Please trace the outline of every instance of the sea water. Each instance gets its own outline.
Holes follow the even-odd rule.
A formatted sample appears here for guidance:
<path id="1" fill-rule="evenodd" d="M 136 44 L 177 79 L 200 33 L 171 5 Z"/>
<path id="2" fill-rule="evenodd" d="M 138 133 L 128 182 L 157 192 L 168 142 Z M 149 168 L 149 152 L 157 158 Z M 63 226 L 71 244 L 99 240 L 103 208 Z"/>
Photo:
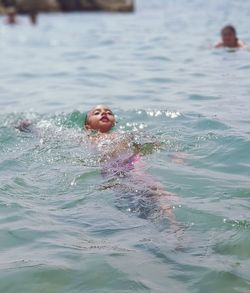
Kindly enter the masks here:
<path id="1" fill-rule="evenodd" d="M 38 26 L 31 26 L 25 16 L 18 16 L 18 25 L 8 27 L 1 17 L 0 36 L 0 106 L 0 293 L 40 292 L 53 293 L 110 292 L 250 292 L 250 117 L 249 113 L 250 77 L 250 50 L 216 50 L 211 47 L 218 40 L 221 27 L 229 22 L 236 26 L 240 38 L 250 45 L 249 28 L 250 3 L 242 0 L 203 1 L 199 0 L 186 1 L 138 0 L 134 14 L 91 13 L 57 14 L 40 14 Z M 143 157 L 142 178 L 131 189 L 113 188 L 102 174 L 100 159 L 92 150 L 81 130 L 85 112 L 94 105 L 101 103 L 111 106 L 117 117 L 116 131 L 137 135 L 137 143 L 158 143 L 160 148 L 148 151 Z M 167 203 L 172 207 L 172 218 L 161 210 L 158 198 L 150 198 L 137 190 L 148 189 L 147 175 L 171 195 Z M 15 127 L 20 119 L 32 120 L 32 133 L 18 132 Z"/>

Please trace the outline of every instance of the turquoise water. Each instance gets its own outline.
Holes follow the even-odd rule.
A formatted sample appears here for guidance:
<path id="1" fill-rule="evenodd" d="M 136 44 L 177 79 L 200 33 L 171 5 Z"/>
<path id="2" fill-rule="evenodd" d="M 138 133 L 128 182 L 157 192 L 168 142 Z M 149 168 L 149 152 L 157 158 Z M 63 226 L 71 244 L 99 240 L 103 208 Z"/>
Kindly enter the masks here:
<path id="1" fill-rule="evenodd" d="M 48 293 L 119 292 L 249 292 L 250 288 L 250 157 L 249 77 L 250 73 L 249 50 L 231 51 L 210 49 L 218 39 L 220 28 L 227 23 L 235 24 L 241 39 L 250 45 L 249 28 L 250 4 L 246 1 L 165 1 L 161 0 L 147 1 L 137 0 L 137 13 L 125 15 L 104 13 L 40 15 L 38 27 L 31 27 L 24 16 L 19 17 L 19 25 L 10 28 L 2 23 L 0 30 L 1 65 L 0 78 L 0 174 L 0 292 L 44 292 Z M 170 202 L 173 208 L 174 223 L 160 209 L 158 199 L 151 199 L 135 191 L 147 189 L 147 180 L 124 182 L 135 187 L 129 191 L 122 188 L 104 188 L 109 182 L 102 176 L 99 159 L 86 142 L 81 129 L 84 112 L 97 103 L 104 103 L 113 107 L 118 119 L 117 130 L 135 133 L 141 143 L 154 141 L 162 143 L 162 148 L 143 157 L 143 172 L 162 184 L 165 190 L 176 195 Z M 20 133 L 14 128 L 18 120 L 23 118 L 32 119 L 33 133 Z"/>

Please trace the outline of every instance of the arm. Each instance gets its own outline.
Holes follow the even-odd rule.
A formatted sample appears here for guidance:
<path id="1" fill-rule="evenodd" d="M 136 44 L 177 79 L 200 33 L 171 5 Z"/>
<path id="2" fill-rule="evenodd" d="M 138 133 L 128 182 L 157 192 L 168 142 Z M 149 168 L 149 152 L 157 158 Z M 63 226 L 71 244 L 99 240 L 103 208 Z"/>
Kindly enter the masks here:
<path id="1" fill-rule="evenodd" d="M 224 47 L 223 42 L 220 41 L 214 45 L 214 48 L 223 48 Z"/>

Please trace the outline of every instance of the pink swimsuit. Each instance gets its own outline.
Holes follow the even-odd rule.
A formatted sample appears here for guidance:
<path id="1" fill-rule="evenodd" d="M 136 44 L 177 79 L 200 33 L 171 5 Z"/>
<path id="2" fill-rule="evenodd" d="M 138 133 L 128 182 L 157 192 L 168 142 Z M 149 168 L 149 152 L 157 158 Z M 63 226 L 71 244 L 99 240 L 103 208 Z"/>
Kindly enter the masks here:
<path id="1" fill-rule="evenodd" d="M 133 170 L 135 168 L 134 164 L 140 160 L 140 155 L 138 154 L 134 154 L 128 157 L 126 155 L 122 155 L 115 159 L 105 163 L 102 169 L 102 172 L 101 172 L 104 177 L 125 177 L 129 171 Z"/>

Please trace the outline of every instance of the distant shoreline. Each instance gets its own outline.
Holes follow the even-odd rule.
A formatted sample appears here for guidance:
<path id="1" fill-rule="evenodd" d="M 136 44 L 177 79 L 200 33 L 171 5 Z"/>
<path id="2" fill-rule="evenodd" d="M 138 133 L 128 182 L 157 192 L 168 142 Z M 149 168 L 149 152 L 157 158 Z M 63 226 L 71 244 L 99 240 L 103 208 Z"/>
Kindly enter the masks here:
<path id="1" fill-rule="evenodd" d="M 122 12 L 134 12 L 135 8 L 134 0 L 72 0 L 28 0 L 10 1 L 0 0 L 0 14 L 6 14 L 9 7 L 13 7 L 18 14 L 26 14 L 32 11 L 41 12 L 74 12 L 99 11 Z"/>

